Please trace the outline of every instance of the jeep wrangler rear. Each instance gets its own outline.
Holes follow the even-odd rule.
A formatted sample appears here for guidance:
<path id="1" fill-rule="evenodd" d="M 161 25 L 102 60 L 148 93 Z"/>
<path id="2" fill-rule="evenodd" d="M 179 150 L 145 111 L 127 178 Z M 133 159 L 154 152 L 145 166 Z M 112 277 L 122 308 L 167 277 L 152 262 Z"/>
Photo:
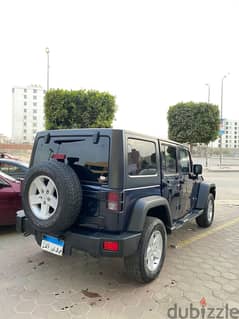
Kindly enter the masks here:
<path id="1" fill-rule="evenodd" d="M 184 146 L 177 143 L 122 130 L 110 129 L 79 129 L 75 130 L 61 130 L 41 132 L 37 134 L 33 148 L 29 171 L 24 179 L 22 195 L 23 211 L 17 212 L 17 230 L 26 234 L 33 234 L 43 250 L 59 255 L 70 255 L 73 249 L 84 250 L 95 256 L 116 256 L 124 258 L 127 273 L 140 282 L 148 282 L 156 278 L 162 268 L 165 256 L 167 243 L 167 233 L 182 226 L 187 221 L 195 218 L 198 225 L 202 227 L 210 226 L 214 217 L 214 201 L 216 194 L 216 185 L 205 183 L 201 177 L 202 169 L 201 165 L 193 165 L 189 150 Z"/>

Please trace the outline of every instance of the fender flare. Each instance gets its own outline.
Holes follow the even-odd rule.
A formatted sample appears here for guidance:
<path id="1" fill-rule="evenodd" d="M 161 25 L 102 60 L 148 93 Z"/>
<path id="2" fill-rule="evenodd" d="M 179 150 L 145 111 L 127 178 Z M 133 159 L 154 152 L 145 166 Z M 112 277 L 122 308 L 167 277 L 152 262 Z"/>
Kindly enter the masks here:
<path id="1" fill-rule="evenodd" d="M 130 219 L 128 227 L 128 231 L 136 232 L 140 232 L 143 230 L 145 222 L 146 217 L 149 210 L 156 207 L 162 207 L 163 205 L 165 212 L 166 210 L 166 214 L 163 221 L 167 223 L 164 225 L 168 228 L 172 228 L 172 222 L 171 211 L 168 202 L 164 197 L 158 196 L 149 196 L 147 197 L 141 198 L 137 200 L 133 209 Z"/>
<path id="2" fill-rule="evenodd" d="M 200 184 L 197 199 L 196 207 L 194 208 L 199 209 L 204 209 L 206 207 L 208 199 L 209 193 L 212 191 L 210 190 L 214 190 L 214 198 L 215 196 L 216 185 L 212 183 L 210 184 L 203 182 L 201 183 Z"/>

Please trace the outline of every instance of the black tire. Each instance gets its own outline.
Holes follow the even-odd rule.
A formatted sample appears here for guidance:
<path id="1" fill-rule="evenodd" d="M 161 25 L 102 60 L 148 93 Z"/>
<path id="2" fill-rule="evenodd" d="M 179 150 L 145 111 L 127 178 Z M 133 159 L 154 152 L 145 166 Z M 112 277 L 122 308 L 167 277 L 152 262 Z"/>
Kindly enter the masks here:
<path id="1" fill-rule="evenodd" d="M 142 283 L 147 283 L 155 279 L 159 274 L 162 268 L 164 261 L 166 253 L 167 241 L 167 236 L 166 229 L 162 221 L 157 218 L 151 217 L 147 217 L 141 239 L 137 250 L 135 254 L 124 258 L 124 262 L 126 271 L 129 276 L 135 280 Z M 152 272 L 148 267 L 145 258 L 149 242 L 151 237 L 155 231 L 159 231 L 162 237 L 162 251 L 159 263 L 156 269 Z"/>
<path id="2" fill-rule="evenodd" d="M 214 198 L 213 194 L 210 193 L 208 197 L 207 204 L 204 210 L 203 214 L 196 218 L 196 222 L 198 225 L 199 226 L 203 228 L 207 228 L 207 227 L 211 226 L 212 223 L 214 218 Z M 212 208 L 212 213 L 210 217 L 209 210 L 211 208 Z"/>
<path id="3" fill-rule="evenodd" d="M 50 160 L 39 164 L 30 168 L 23 182 L 22 203 L 26 215 L 29 219 L 35 229 L 41 232 L 47 232 L 56 234 L 70 227 L 76 220 L 81 210 L 82 198 L 82 191 L 79 179 L 73 169 L 69 166 L 55 160 Z M 49 178 L 54 182 L 57 193 L 57 205 L 52 216 L 46 219 L 39 218 L 33 211 L 29 202 L 29 192 L 31 186 L 38 177 L 44 177 Z M 48 194 L 44 196 L 47 198 Z"/>

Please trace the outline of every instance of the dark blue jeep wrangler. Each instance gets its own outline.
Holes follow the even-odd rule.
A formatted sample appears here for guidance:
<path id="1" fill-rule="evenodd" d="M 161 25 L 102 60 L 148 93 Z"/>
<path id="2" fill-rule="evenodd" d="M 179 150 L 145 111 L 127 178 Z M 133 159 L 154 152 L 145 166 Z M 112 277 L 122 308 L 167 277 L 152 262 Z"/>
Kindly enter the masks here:
<path id="1" fill-rule="evenodd" d="M 167 243 L 167 233 L 182 226 L 186 222 L 195 218 L 198 225 L 202 227 L 210 226 L 214 217 L 214 202 L 216 194 L 215 184 L 207 184 L 200 175 L 202 171 L 202 165 L 193 165 L 188 148 L 180 144 L 123 130 L 111 129 L 77 129 L 75 130 L 61 130 L 40 132 L 36 137 L 33 149 L 29 171 L 24 179 L 22 195 L 24 210 L 17 213 L 17 230 L 26 234 L 33 234 L 42 249 L 58 255 L 70 255 L 73 248 L 86 251 L 95 256 L 111 256 L 124 257 L 127 272 L 138 281 L 148 282 L 156 278 L 160 271 L 164 261 Z"/>

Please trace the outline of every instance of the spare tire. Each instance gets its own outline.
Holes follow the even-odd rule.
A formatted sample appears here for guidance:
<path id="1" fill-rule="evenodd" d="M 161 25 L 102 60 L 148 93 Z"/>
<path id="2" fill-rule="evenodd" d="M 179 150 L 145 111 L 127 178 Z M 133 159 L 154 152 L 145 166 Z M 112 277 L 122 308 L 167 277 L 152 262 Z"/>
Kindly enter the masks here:
<path id="1" fill-rule="evenodd" d="M 22 200 L 23 208 L 27 216 L 35 229 L 42 232 L 58 233 L 70 227 L 76 220 L 81 210 L 82 198 L 82 191 L 79 179 L 73 169 L 69 166 L 61 162 L 54 160 L 50 160 L 31 167 L 26 175 L 23 183 Z"/>

